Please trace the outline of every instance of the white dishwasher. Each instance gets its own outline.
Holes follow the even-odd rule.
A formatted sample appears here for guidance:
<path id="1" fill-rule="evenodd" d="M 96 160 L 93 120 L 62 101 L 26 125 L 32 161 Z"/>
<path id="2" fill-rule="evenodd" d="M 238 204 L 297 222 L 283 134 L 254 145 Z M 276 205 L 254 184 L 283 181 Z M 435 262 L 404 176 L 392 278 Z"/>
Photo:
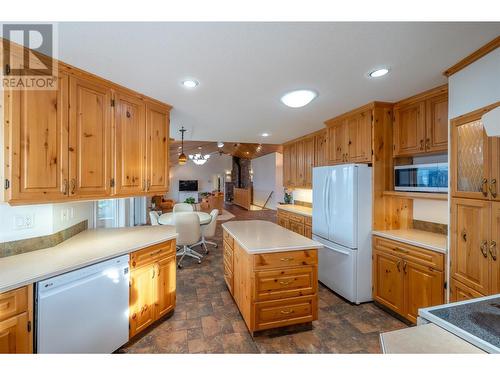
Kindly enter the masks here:
<path id="1" fill-rule="evenodd" d="M 129 305 L 129 256 L 125 255 L 99 263 L 42 281 L 37 283 L 37 296 L 36 313 L 37 321 L 36 340 L 38 353 L 111 353 L 127 342 L 129 334 L 129 319 L 128 315 Z"/>

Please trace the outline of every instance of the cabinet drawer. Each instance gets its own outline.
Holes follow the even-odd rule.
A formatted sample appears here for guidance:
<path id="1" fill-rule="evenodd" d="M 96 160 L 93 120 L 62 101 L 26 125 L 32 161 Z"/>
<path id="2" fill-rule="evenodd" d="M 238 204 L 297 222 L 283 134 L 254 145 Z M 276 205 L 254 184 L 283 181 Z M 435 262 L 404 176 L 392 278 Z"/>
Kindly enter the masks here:
<path id="1" fill-rule="evenodd" d="M 288 218 L 289 216 L 289 212 L 279 209 L 277 210 L 277 214 L 279 217 Z"/>
<path id="2" fill-rule="evenodd" d="M 304 220 L 305 225 L 312 226 L 312 217 L 306 216 L 305 215 Z"/>
<path id="3" fill-rule="evenodd" d="M 229 290 L 232 295 L 233 293 L 233 274 L 230 268 L 225 261 L 223 266 L 224 268 L 224 279 Z"/>
<path id="4" fill-rule="evenodd" d="M 312 266 L 317 265 L 317 249 L 312 250 L 304 250 L 283 252 L 260 254 L 254 255 L 254 269 L 256 270 L 270 268 L 292 267 L 303 266 Z"/>
<path id="5" fill-rule="evenodd" d="M 293 298 L 277 301 L 261 302 L 254 304 L 255 330 L 260 330 L 289 325 L 301 323 L 310 322 L 317 319 L 317 295 L 312 295 L 312 296 Z"/>
<path id="6" fill-rule="evenodd" d="M 295 221 L 290 220 L 289 223 L 289 227 L 288 229 L 294 232 L 303 236 L 304 234 L 304 225 Z"/>
<path id="7" fill-rule="evenodd" d="M 290 220 L 299 223 L 303 224 L 304 222 L 304 216 L 298 215 L 299 214 L 289 213 L 289 215 L 288 215 Z"/>
<path id="8" fill-rule="evenodd" d="M 281 270 L 260 271 L 255 273 L 255 300 L 259 301 L 268 300 L 273 300 L 315 294 L 317 290 L 317 274 L 316 267 L 308 266 L 309 267 L 292 268 L 288 268 Z"/>
<path id="9" fill-rule="evenodd" d="M 223 233 L 223 240 L 230 246 L 228 247 L 234 248 L 234 240 L 229 234 L 229 233 L 224 230 Z"/>
<path id="10" fill-rule="evenodd" d="M 139 268 L 140 267 L 151 263 L 152 262 L 165 257 L 170 256 L 175 254 L 175 240 L 170 241 L 166 242 L 143 249 L 132 253 L 130 259 L 130 263 L 131 269 Z"/>
<path id="11" fill-rule="evenodd" d="M 374 236 L 374 247 L 378 250 L 388 252 L 393 255 L 398 256 L 404 259 L 412 261 L 422 265 L 427 266 L 442 271 L 444 268 L 444 254 L 425 249 L 400 242 Z"/>
<path id="12" fill-rule="evenodd" d="M 7 292 L 0 294 L 0 320 L 6 319 L 21 313 L 27 311 L 28 307 L 28 298 L 30 298 L 28 295 L 28 287 L 23 287 L 18 289 Z"/>
<path id="13" fill-rule="evenodd" d="M 224 264 L 225 262 L 228 266 L 231 272 L 233 271 L 233 250 L 224 240 L 224 252 L 223 256 Z"/>

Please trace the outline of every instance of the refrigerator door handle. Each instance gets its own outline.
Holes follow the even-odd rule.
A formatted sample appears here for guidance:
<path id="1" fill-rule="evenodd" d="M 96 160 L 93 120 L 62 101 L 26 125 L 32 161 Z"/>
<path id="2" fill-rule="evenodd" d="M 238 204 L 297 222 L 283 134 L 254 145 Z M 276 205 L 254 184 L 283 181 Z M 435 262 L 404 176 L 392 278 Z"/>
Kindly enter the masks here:
<path id="1" fill-rule="evenodd" d="M 329 208 L 330 200 L 329 202 L 330 196 L 330 174 L 327 174 L 325 188 L 325 196 L 326 194 L 325 205 L 327 206 L 326 213 L 326 218 L 328 230 L 328 238 L 330 234 L 330 212 Z"/>

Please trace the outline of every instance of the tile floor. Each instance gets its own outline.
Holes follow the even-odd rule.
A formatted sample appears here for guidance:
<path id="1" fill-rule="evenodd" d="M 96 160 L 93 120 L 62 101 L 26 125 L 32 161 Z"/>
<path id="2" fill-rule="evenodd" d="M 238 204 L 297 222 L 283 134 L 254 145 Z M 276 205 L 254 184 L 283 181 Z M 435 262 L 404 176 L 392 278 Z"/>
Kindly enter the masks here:
<path id="1" fill-rule="evenodd" d="M 224 283 L 222 265 L 222 229 L 219 222 L 216 241 L 220 247 L 216 249 L 212 249 L 200 265 L 189 259 L 184 260 L 184 268 L 177 272 L 177 305 L 175 311 L 171 317 L 157 323 L 132 342 L 120 349 L 121 353 L 380 353 L 379 333 L 406 327 L 404 323 L 391 316 L 370 302 L 359 306 L 351 305 L 320 284 L 319 293 L 319 319 L 311 324 L 270 330 L 259 333 L 253 338 L 249 334 L 236 306 Z M 276 222 L 276 212 L 269 210 L 257 211 L 247 211 L 235 206 L 228 206 L 227 210 L 237 216 L 232 220 L 257 219 Z"/>

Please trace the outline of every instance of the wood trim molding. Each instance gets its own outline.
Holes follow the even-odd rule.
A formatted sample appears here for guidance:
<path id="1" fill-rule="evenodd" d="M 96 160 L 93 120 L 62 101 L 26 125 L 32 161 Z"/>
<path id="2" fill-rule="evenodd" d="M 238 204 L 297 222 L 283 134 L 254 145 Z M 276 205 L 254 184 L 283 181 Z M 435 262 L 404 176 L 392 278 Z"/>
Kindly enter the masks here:
<path id="1" fill-rule="evenodd" d="M 444 94 L 448 94 L 448 84 L 445 84 L 428 90 L 417 94 L 413 96 L 406 98 L 395 103 L 394 106 L 396 108 L 402 105 L 406 105 L 423 100 L 436 96 Z"/>
<path id="2" fill-rule="evenodd" d="M 301 136 L 285 142 L 281 145 L 286 145 L 294 143 L 307 138 L 313 137 L 317 135 L 321 135 L 321 133 L 325 133 L 327 128 L 326 127 L 321 129 L 320 129 L 311 133 Z"/>
<path id="3" fill-rule="evenodd" d="M 333 118 L 329 119 L 324 122 L 327 127 L 331 126 L 332 125 L 339 120 L 350 116 L 359 113 L 364 112 L 367 110 L 373 109 L 377 107 L 378 108 L 392 108 L 394 104 L 392 103 L 386 102 L 374 101 L 354 109 L 337 116 Z"/>
<path id="4" fill-rule="evenodd" d="M 479 120 L 482 116 L 484 114 L 490 111 L 499 106 L 500 106 L 500 101 L 497 102 L 492 104 L 476 110 L 472 112 L 459 116 L 450 120 L 450 124 L 453 126 L 457 126 L 470 122 Z"/>
<path id="5" fill-rule="evenodd" d="M 497 37 L 460 61 L 443 72 L 443 73 L 447 78 L 454 74 L 491 52 L 500 47 L 500 36 Z"/>

